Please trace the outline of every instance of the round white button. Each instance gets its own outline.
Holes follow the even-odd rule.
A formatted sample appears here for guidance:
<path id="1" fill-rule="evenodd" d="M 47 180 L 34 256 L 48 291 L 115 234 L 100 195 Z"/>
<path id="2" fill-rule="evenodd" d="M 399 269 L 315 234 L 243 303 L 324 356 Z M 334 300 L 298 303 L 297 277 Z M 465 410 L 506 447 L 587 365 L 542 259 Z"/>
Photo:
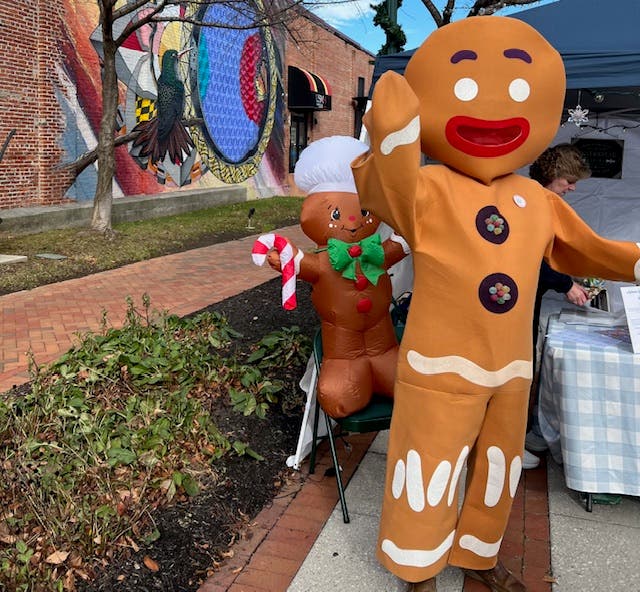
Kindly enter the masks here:
<path id="1" fill-rule="evenodd" d="M 527 203 L 525 198 L 518 194 L 513 195 L 513 199 L 515 203 L 518 207 L 522 208 L 526 207 Z"/>

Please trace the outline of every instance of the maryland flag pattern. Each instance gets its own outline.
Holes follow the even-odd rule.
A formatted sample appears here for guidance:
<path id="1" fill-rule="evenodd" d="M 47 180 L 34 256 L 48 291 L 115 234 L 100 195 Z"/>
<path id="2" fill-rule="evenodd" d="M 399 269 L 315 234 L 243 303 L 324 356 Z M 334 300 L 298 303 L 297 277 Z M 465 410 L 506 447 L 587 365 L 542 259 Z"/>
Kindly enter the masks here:
<path id="1" fill-rule="evenodd" d="M 135 112 L 136 120 L 136 124 L 142 121 L 147 121 L 156 117 L 156 104 L 154 100 L 137 96 L 136 99 L 136 108 Z"/>

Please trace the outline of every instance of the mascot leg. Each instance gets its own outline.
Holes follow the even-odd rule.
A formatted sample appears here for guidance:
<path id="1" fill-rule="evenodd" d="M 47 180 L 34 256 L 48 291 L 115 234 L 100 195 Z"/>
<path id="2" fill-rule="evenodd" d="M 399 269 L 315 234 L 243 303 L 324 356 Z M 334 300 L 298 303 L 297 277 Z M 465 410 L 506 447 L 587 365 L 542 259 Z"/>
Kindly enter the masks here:
<path id="1" fill-rule="evenodd" d="M 390 571 L 407 582 L 422 582 L 435 576 L 449 563 L 472 569 L 493 568 L 520 474 L 522 449 L 526 419 L 527 391 L 492 394 L 454 394 L 428 390 L 397 382 L 387 464 L 387 470 L 377 558 Z M 467 458 L 470 466 L 467 493 L 459 522 L 458 517 L 458 485 Z"/>
<path id="2" fill-rule="evenodd" d="M 421 582 L 437 575 L 448 563 L 449 554 L 455 537 L 458 514 L 458 485 L 466 459 L 481 429 L 485 410 L 489 395 L 450 394 L 425 389 L 398 381 L 395 388 L 394 405 L 387 458 L 387 470 L 377 556 L 379 560 L 388 570 L 407 582 Z"/>
<path id="3" fill-rule="evenodd" d="M 523 448 L 527 417 L 528 391 L 522 390 L 494 394 L 488 404 L 484 422 L 473 452 L 469 456 L 465 500 L 459 519 L 455 543 L 448 561 L 454 565 L 474 569 L 485 570 L 495 566 L 500 545 L 506 528 L 522 469 Z"/>

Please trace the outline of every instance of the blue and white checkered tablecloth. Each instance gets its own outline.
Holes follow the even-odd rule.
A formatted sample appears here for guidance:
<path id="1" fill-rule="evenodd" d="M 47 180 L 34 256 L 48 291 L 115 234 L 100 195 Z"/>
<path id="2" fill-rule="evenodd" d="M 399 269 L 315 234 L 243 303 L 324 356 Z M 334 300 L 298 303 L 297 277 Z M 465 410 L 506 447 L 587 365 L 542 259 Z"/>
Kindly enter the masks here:
<path id="1" fill-rule="evenodd" d="M 640 355 L 634 355 L 626 328 L 588 324 L 583 316 L 568 317 L 564 314 L 551 316 L 543 350 L 538 413 L 542 432 L 556 461 L 563 464 L 566 483 L 569 488 L 583 492 L 640 495 Z"/>

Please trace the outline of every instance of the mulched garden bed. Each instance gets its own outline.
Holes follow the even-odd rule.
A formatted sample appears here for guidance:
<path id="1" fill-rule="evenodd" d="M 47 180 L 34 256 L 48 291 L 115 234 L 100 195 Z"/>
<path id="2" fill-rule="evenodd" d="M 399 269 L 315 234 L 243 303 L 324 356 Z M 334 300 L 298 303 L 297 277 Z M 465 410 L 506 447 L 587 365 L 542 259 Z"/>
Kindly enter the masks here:
<path id="1" fill-rule="evenodd" d="M 165 509 L 153 517 L 160 535 L 158 539 L 112 565 L 91 583 L 81 586 L 82 592 L 147 592 L 159 590 L 166 592 L 183 592 L 196 591 L 228 553 L 242 530 L 277 493 L 287 478 L 286 458 L 295 452 L 304 406 L 304 395 L 298 384 L 305 367 L 290 367 L 277 377 L 286 383 L 286 410 L 280 405 L 272 405 L 264 421 L 253 415 L 245 416 L 222 401 L 213 411 L 214 420 L 222 432 L 248 444 L 265 459 L 259 462 L 247 455 L 228 454 L 215 464 L 220 477 L 216 486 L 202 492 L 194 498 Z M 232 346 L 234 352 L 242 356 L 249 352 L 249 348 L 269 332 L 296 324 L 308 337 L 312 336 L 319 322 L 310 300 L 310 285 L 298 282 L 298 309 L 285 312 L 280 305 L 281 279 L 275 279 L 203 310 L 223 312 L 234 329 L 242 334 Z M 152 558 L 159 570 L 153 571 L 145 565 L 144 557 Z"/>

